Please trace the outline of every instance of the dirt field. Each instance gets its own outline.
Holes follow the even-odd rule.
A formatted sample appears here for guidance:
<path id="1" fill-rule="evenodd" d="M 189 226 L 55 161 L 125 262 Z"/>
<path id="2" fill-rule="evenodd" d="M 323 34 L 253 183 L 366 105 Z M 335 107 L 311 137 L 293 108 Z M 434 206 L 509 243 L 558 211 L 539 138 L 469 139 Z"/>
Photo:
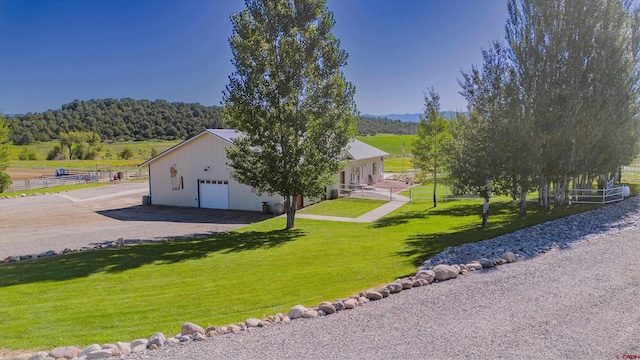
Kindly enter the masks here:
<path id="1" fill-rule="evenodd" d="M 16 181 L 23 180 L 39 178 L 43 176 L 55 176 L 55 169 L 35 169 L 13 168 L 7 168 L 6 173 L 11 177 L 12 181 Z"/>

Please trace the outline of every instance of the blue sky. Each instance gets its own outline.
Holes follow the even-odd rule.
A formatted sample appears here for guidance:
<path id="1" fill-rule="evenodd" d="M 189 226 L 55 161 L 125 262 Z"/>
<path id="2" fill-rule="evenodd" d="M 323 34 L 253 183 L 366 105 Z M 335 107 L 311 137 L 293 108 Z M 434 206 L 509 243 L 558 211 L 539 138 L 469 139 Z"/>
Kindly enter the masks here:
<path id="1" fill-rule="evenodd" d="M 231 34 L 229 15 L 244 8 L 244 1 L 235 0 L 0 0 L 0 112 L 8 114 L 47 111 L 77 99 L 124 98 L 193 102 L 209 105 L 219 105 L 229 75 L 234 71 L 228 39 Z M 336 22 L 333 32 L 349 55 L 348 65 L 344 69 L 347 80 L 355 85 L 358 110 L 366 114 L 417 113 L 423 111 L 423 94 L 431 85 L 440 93 L 442 110 L 465 110 L 466 103 L 458 93 L 460 70 L 468 71 L 472 65 L 481 65 L 481 49 L 489 47 L 492 40 L 503 40 L 507 13 L 505 0 L 327 0 Z"/>

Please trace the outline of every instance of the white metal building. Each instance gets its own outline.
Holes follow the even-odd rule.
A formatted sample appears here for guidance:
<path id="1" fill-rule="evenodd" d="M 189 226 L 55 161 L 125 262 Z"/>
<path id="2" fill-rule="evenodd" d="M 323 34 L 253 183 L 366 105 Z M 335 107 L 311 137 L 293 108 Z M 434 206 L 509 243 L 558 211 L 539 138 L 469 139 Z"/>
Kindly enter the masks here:
<path id="1" fill-rule="evenodd" d="M 267 203 L 273 208 L 274 204 L 282 203 L 284 199 L 281 195 L 258 194 L 254 188 L 240 183 L 231 177 L 227 164 L 226 148 L 233 145 L 233 140 L 238 134 L 235 129 L 209 129 L 163 152 L 139 166 L 148 166 L 151 204 L 161 205 L 256 211 L 263 211 L 263 203 Z M 383 157 L 389 154 L 356 140 L 351 140 L 344 156 L 348 161 L 347 166 L 336 176 L 336 188 L 341 184 L 371 184 L 382 179 Z M 298 199 L 298 206 L 307 205 L 319 201 L 319 199 Z"/>

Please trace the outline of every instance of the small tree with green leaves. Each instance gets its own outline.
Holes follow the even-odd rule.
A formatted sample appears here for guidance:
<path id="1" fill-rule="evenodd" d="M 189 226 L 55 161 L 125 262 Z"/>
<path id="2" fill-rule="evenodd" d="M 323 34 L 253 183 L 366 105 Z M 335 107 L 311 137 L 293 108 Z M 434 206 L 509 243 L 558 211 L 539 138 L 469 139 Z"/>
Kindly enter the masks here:
<path id="1" fill-rule="evenodd" d="M 433 180 L 433 206 L 437 207 L 437 176 L 439 171 L 443 171 L 445 165 L 444 144 L 450 140 L 451 136 L 448 131 L 448 124 L 440 112 L 439 95 L 432 86 L 429 91 L 429 94 L 424 94 L 425 108 L 425 114 L 421 116 L 417 131 L 418 138 L 413 145 L 414 165 L 419 169 L 422 174 L 431 173 Z"/>
<path id="2" fill-rule="evenodd" d="M 129 147 L 125 147 L 118 153 L 118 157 L 121 159 L 126 160 L 132 159 L 134 156 L 134 151 Z"/>
<path id="3" fill-rule="evenodd" d="M 100 141 L 100 135 L 92 132 L 72 131 L 72 132 L 60 133 L 59 136 L 60 147 L 68 149 L 68 158 L 72 159 L 76 158 L 81 159 L 85 159 L 84 155 L 91 152 L 92 147 L 96 146 Z"/>
<path id="4" fill-rule="evenodd" d="M 37 160 L 37 155 L 34 149 L 33 149 L 29 147 L 24 147 L 21 151 L 18 156 L 19 160 L 23 161 L 36 160 Z"/>

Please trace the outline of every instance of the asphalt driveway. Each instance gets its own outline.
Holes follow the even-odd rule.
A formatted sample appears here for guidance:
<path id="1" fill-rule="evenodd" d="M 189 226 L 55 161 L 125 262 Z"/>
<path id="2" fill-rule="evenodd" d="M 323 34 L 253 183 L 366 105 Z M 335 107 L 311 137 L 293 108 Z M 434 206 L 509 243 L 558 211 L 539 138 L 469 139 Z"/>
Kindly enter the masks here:
<path id="1" fill-rule="evenodd" d="M 67 248 L 75 249 L 94 244 L 109 242 L 122 238 L 127 242 L 163 240 L 170 238 L 195 237 L 235 229 L 270 217 L 260 213 L 252 212 L 154 206 L 142 206 L 141 196 L 148 193 L 148 183 L 126 183 L 116 185 L 86 189 L 33 197 L 0 200 L 0 259 L 8 256 L 35 254 L 52 250 L 61 251 Z"/>

